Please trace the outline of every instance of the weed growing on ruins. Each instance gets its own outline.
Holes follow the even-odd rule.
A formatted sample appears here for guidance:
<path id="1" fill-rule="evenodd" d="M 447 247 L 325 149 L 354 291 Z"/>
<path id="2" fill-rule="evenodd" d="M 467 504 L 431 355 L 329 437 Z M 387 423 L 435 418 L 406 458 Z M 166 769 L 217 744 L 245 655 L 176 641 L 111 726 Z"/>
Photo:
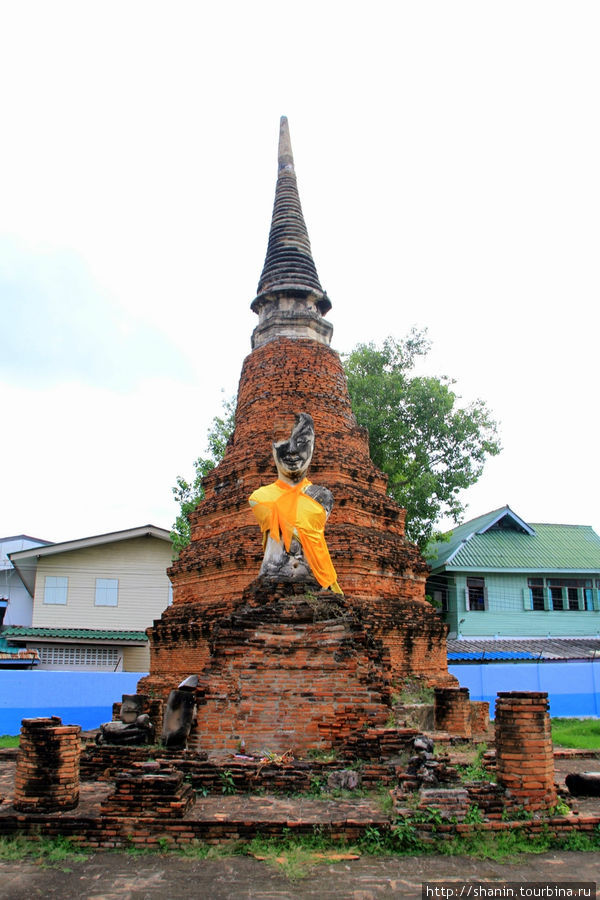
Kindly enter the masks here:
<path id="1" fill-rule="evenodd" d="M 219 774 L 219 778 L 221 782 L 221 790 L 223 794 L 228 795 L 232 795 L 236 793 L 236 788 L 232 772 L 227 769 Z"/>
<path id="2" fill-rule="evenodd" d="M 408 678 L 401 684 L 395 685 L 396 690 L 392 695 L 393 703 L 416 704 L 423 704 L 428 705 L 433 703 L 434 699 L 434 691 L 423 682 L 423 680 L 417 677 Z"/>
<path id="3" fill-rule="evenodd" d="M 456 767 L 462 782 L 482 781 L 495 782 L 495 776 L 484 766 L 483 759 L 484 755 L 487 751 L 487 745 L 484 743 L 478 747 L 473 761 L 467 765 L 457 764 Z"/>
<path id="4" fill-rule="evenodd" d="M 246 852 L 258 859 L 278 868 L 291 880 L 297 880 L 307 875 L 314 865 L 331 860 L 332 856 L 336 854 L 353 855 L 346 844 L 332 839 L 318 826 L 314 826 L 311 834 L 303 835 L 293 835 L 289 829 L 284 829 L 282 835 L 269 837 L 256 837 L 246 847 Z"/>
<path id="5" fill-rule="evenodd" d="M 323 747 L 324 748 L 317 748 L 309 749 L 307 754 L 309 758 L 315 761 L 327 763 L 335 761 L 337 757 L 337 753 L 336 749 Z"/>
<path id="6" fill-rule="evenodd" d="M 388 787 L 381 786 L 378 792 L 378 799 L 382 812 L 388 814 L 392 813 L 394 805 L 393 798 Z"/>
<path id="7" fill-rule="evenodd" d="M 310 780 L 310 786 L 308 792 L 311 795 L 316 796 L 320 796 L 326 788 L 327 784 L 326 778 L 322 776 L 313 775 Z"/>
<path id="8" fill-rule="evenodd" d="M 3 735 L 0 738 L 0 748 L 13 748 L 19 746 L 19 736 Z"/>
<path id="9" fill-rule="evenodd" d="M 567 803 L 563 800 L 559 798 L 555 806 L 550 808 L 548 811 L 550 816 L 567 816 L 571 814 L 571 809 Z"/>
<path id="10" fill-rule="evenodd" d="M 510 807 L 505 807 L 502 812 L 501 819 L 506 822 L 525 821 L 531 821 L 533 817 L 532 812 L 522 806 L 514 806 Z"/>
<path id="11" fill-rule="evenodd" d="M 470 804 L 465 814 L 464 821 L 467 824 L 480 824 L 483 820 L 483 815 L 478 805 L 476 804 Z"/>
<path id="12" fill-rule="evenodd" d="M 0 838 L 0 860 L 12 861 L 28 859 L 42 866 L 54 867 L 69 871 L 64 864 L 69 862 L 84 861 L 89 855 L 67 838 L 60 836 L 53 838 L 31 838 L 20 835 Z"/>

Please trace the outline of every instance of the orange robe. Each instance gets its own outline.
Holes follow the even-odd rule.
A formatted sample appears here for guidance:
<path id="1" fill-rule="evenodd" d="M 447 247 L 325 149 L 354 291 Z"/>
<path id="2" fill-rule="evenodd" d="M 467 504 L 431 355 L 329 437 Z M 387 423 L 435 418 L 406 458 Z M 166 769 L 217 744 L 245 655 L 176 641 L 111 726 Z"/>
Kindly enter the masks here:
<path id="1" fill-rule="evenodd" d="M 304 491 L 312 483 L 305 478 L 298 485 L 292 486 L 280 480 L 257 489 L 249 499 L 254 513 L 260 525 L 265 543 L 269 533 L 275 541 L 283 540 L 284 548 L 289 554 L 292 537 L 296 535 L 300 542 L 305 557 L 316 579 L 322 587 L 328 588 L 337 593 L 342 593 L 337 582 L 337 576 L 331 560 L 325 539 L 324 532 L 327 514 L 323 506 Z"/>

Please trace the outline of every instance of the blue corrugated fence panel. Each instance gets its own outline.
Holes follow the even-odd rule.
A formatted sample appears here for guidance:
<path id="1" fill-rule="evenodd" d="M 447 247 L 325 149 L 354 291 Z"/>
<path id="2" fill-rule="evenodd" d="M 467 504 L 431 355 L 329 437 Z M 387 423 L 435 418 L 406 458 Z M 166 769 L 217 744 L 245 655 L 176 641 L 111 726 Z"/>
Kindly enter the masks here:
<path id="1" fill-rule="evenodd" d="M 64 724 L 80 725 L 84 730 L 92 729 L 112 719 L 112 703 L 120 701 L 123 694 L 135 693 L 138 681 L 147 673 L 121 672 L 96 672 L 32 670 L 8 671 L 2 670 L 0 674 L 0 734 L 19 734 L 22 719 L 54 715 L 60 716 Z"/>
<path id="2" fill-rule="evenodd" d="M 586 661 L 525 663 L 474 663 L 467 665 L 449 665 L 449 670 L 458 680 L 461 686 L 469 689 L 471 699 L 488 701 L 490 705 L 490 716 L 494 718 L 494 706 L 497 693 L 501 691 L 543 691 L 548 693 L 550 704 L 550 715 L 558 717 L 600 717 L 600 661 Z"/>

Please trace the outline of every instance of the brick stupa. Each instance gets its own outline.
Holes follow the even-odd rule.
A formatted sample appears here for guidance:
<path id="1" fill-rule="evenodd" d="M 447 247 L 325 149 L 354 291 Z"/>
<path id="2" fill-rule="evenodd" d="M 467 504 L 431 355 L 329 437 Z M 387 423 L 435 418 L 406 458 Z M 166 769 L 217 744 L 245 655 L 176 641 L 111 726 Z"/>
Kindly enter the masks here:
<path id="1" fill-rule="evenodd" d="M 371 725 L 382 725 L 389 715 L 391 694 L 406 677 L 417 676 L 433 687 L 456 683 L 446 669 L 446 627 L 425 598 L 426 563 L 416 547 L 404 538 L 405 511 L 386 495 L 386 477 L 370 462 L 367 432 L 354 419 L 340 356 L 329 347 L 333 328 L 324 316 L 332 307 L 317 275 L 299 198 L 287 121 L 281 118 L 277 185 L 266 259 L 252 308 L 260 320 L 252 335 L 252 351 L 243 363 L 235 419 L 235 430 L 222 461 L 204 480 L 205 498 L 190 517 L 191 541 L 168 572 L 173 585 L 173 603 L 149 631 L 152 667 L 138 690 L 164 696 L 189 674 L 199 674 L 198 721 L 192 743 L 212 755 L 245 747 L 246 752 L 280 752 L 343 744 Z M 340 597 L 313 585 L 274 583 L 258 577 L 262 556 L 262 536 L 247 502 L 253 490 L 276 479 L 271 443 L 289 434 L 297 412 L 309 412 L 315 423 L 316 442 L 309 479 L 332 490 L 335 504 L 326 528 L 326 539 L 344 596 Z"/>

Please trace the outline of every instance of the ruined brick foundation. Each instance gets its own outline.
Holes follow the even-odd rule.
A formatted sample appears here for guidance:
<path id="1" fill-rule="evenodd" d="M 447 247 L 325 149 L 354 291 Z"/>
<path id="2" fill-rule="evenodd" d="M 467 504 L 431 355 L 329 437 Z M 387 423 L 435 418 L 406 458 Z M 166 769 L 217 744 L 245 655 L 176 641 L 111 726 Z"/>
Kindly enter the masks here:
<path id="1" fill-rule="evenodd" d="M 54 716 L 46 718 L 22 719 L 20 742 L 16 773 L 14 807 L 21 811 L 42 811 L 51 812 L 74 809 L 79 800 L 79 768 L 80 746 L 79 736 L 82 729 L 78 726 L 63 725 L 59 717 Z"/>
<path id="2" fill-rule="evenodd" d="M 512 805 L 525 807 L 528 811 L 546 810 L 555 805 L 557 800 L 554 782 L 554 766 L 548 698 L 547 692 L 499 692 L 496 702 L 496 766 L 498 782 L 509 792 Z"/>

